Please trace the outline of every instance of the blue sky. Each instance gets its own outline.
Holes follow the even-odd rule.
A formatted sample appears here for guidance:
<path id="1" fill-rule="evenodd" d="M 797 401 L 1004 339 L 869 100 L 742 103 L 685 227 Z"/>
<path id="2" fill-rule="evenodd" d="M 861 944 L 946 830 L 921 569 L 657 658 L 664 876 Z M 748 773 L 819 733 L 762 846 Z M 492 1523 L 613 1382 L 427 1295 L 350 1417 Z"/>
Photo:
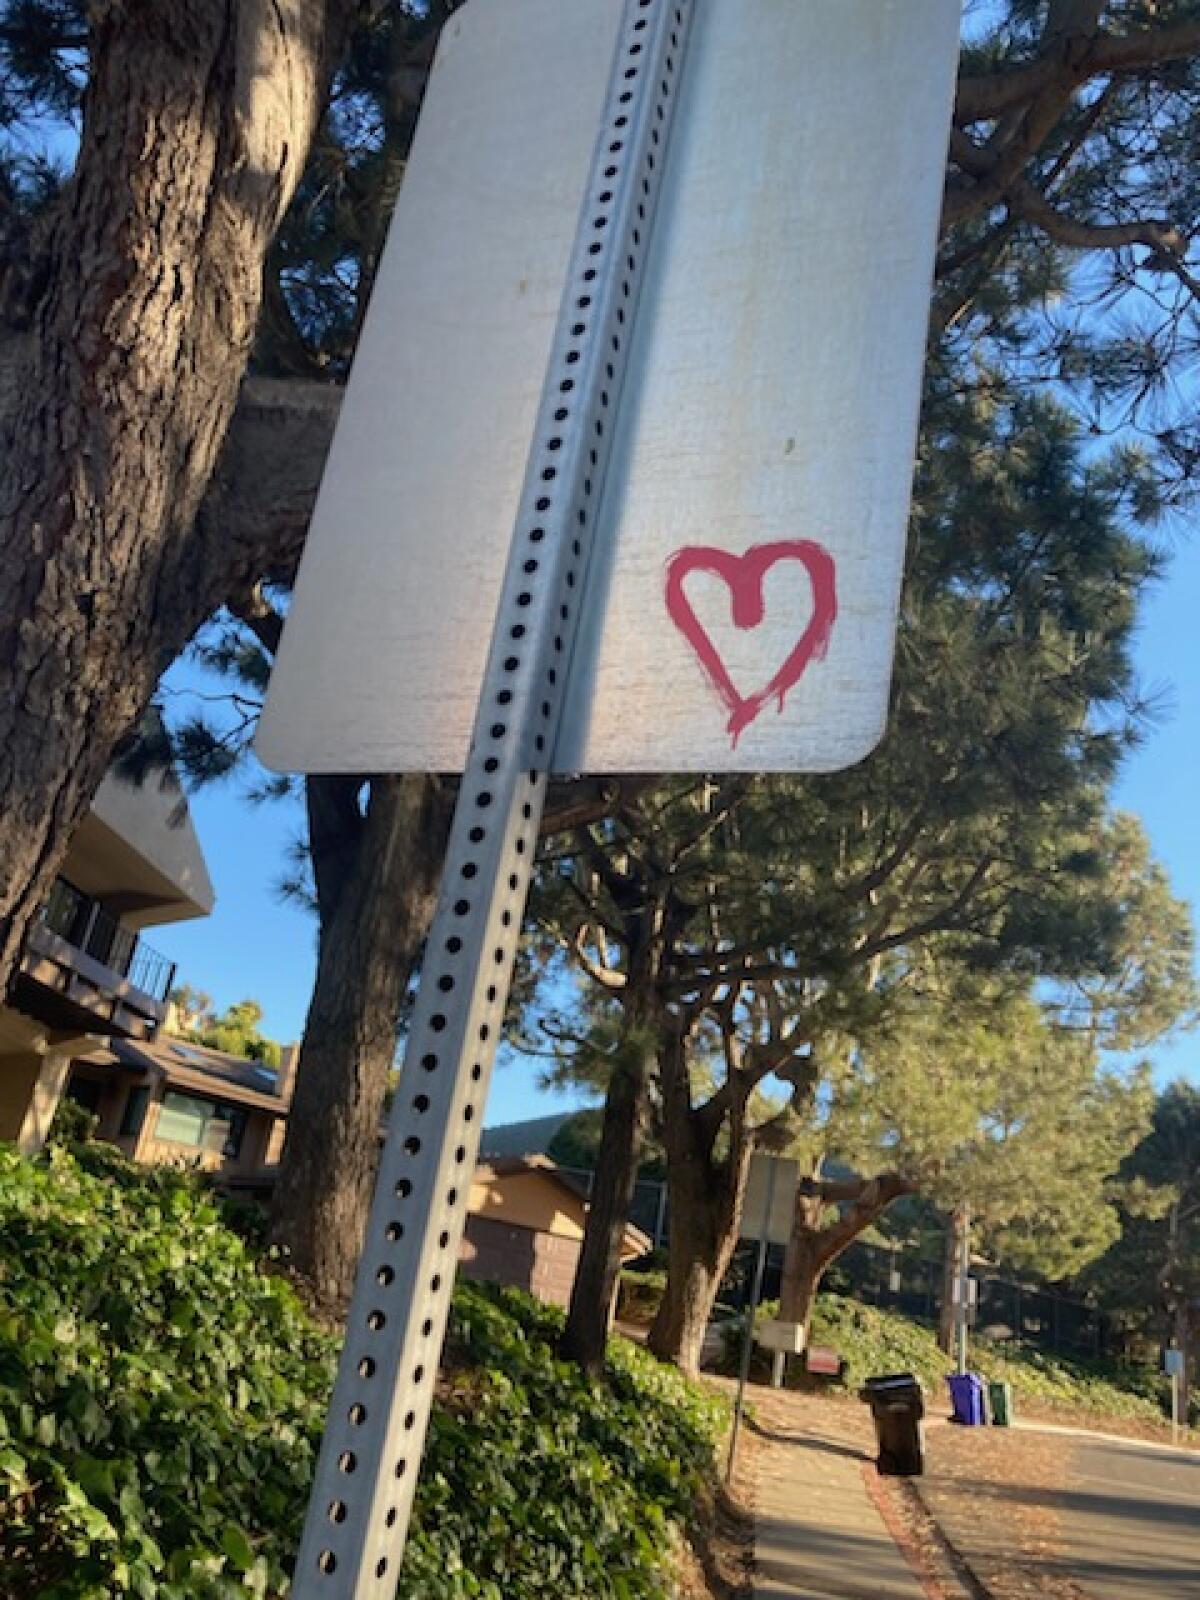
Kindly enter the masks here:
<path id="1" fill-rule="evenodd" d="M 219 1008 L 246 997 L 257 999 L 265 1008 L 263 1030 L 284 1043 L 301 1036 L 315 969 L 316 920 L 309 912 L 281 899 L 277 889 L 289 844 L 302 833 L 304 812 L 298 800 L 248 805 L 236 780 L 194 792 L 189 801 L 218 898 L 210 918 L 147 930 L 146 940 L 178 964 L 178 980 L 210 994 Z M 581 1104 L 579 1094 L 538 1089 L 538 1066 L 502 1051 L 496 1068 L 486 1119 L 490 1126 Z"/>
<path id="2" fill-rule="evenodd" d="M 1168 710 L 1165 718 L 1129 762 L 1116 792 L 1117 805 L 1142 817 L 1156 853 L 1168 869 L 1175 892 L 1198 908 L 1200 904 L 1200 659 L 1200 539 L 1193 534 L 1190 542 L 1180 542 L 1167 576 L 1145 604 L 1139 631 L 1137 659 L 1144 686 L 1163 689 Z M 1200 1032 L 1185 1032 L 1149 1052 L 1160 1081 L 1183 1074 L 1200 1084 Z"/>
<path id="3" fill-rule="evenodd" d="M 207 920 L 153 930 L 149 938 L 180 965 L 180 978 L 211 994 L 220 1007 L 249 995 L 265 1005 L 265 1031 L 283 1041 L 300 1037 L 313 977 L 316 923 L 309 913 L 280 899 L 277 888 L 289 842 L 302 832 L 303 814 L 298 801 L 249 806 L 233 781 L 194 794 L 192 808 L 217 891 L 217 909 Z M 1200 540 L 1180 543 L 1167 576 L 1147 602 L 1139 632 L 1138 663 L 1143 685 L 1163 691 L 1167 714 L 1129 763 L 1116 795 L 1118 805 L 1142 816 L 1156 851 L 1169 870 L 1176 892 L 1200 906 L 1200 648 Z M 487 1119 L 491 1123 L 513 1120 L 577 1102 L 573 1096 L 539 1090 L 536 1067 L 510 1057 L 498 1063 Z M 1150 1053 L 1160 1082 L 1181 1074 L 1200 1082 L 1200 1035 L 1198 1031 L 1159 1045 Z"/>

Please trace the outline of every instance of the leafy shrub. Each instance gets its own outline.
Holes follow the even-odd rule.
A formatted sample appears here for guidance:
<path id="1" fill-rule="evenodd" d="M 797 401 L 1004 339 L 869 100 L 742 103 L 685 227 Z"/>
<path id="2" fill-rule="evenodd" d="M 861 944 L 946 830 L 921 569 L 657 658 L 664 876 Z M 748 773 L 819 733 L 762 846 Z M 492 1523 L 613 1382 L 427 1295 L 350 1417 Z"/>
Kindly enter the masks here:
<path id="1" fill-rule="evenodd" d="M 99 1124 L 99 1116 L 68 1095 L 63 1095 L 56 1107 L 49 1132 L 50 1142 L 65 1145 L 83 1144 L 92 1139 Z"/>
<path id="2" fill-rule="evenodd" d="M 661 1567 L 711 1468 L 714 1434 L 724 1408 L 675 1373 L 624 1340 L 610 1345 L 607 1385 L 594 1385 L 553 1354 L 563 1315 L 516 1293 L 460 1284 L 448 1352 L 450 1377 L 432 1425 L 430 1453 L 421 1486 L 419 1525 L 409 1544 L 401 1595 L 442 1600 L 469 1594 L 492 1600 L 545 1595 L 651 1600 L 668 1593 Z M 478 1587 L 462 1586 L 467 1571 Z"/>
<path id="3" fill-rule="evenodd" d="M 133 1168 L 115 1153 L 95 1144 L 82 1151 L 51 1150 L 34 1162 L 0 1146 L 0 1562 L 5 1600 L 102 1600 L 133 1595 L 168 1600 L 233 1600 L 286 1593 L 286 1570 L 298 1538 L 334 1366 L 335 1342 L 312 1323 L 289 1285 L 260 1271 L 248 1246 L 226 1227 L 204 1186 L 190 1175 Z M 709 1471 L 719 1407 L 673 1372 L 620 1341 L 612 1345 L 607 1384 L 593 1385 L 553 1355 L 560 1316 L 516 1294 L 463 1285 L 459 1292 L 399 1596 L 406 1600 L 518 1600 L 531 1595 L 657 1600 L 667 1592 L 664 1565 Z"/>
<path id="4" fill-rule="evenodd" d="M 652 1322 L 657 1312 L 666 1288 L 666 1271 L 659 1269 L 637 1270 L 626 1267 L 622 1270 L 619 1281 L 617 1308 L 617 1319 L 629 1323 L 647 1325 Z"/>
<path id="5" fill-rule="evenodd" d="M 36 1163 L 0 1148 L 0 1482 L 0 1563 L 16 1595 L 47 1597 L 133 1595 L 178 1600 L 194 1596 L 261 1595 L 279 1589 L 283 1562 L 295 1539 L 332 1373 L 333 1343 L 311 1326 L 289 1286 L 256 1270 L 243 1244 L 222 1225 L 216 1208 L 189 1178 L 168 1172 L 137 1173 L 117 1156 L 92 1147 L 85 1164 L 60 1148 Z"/>

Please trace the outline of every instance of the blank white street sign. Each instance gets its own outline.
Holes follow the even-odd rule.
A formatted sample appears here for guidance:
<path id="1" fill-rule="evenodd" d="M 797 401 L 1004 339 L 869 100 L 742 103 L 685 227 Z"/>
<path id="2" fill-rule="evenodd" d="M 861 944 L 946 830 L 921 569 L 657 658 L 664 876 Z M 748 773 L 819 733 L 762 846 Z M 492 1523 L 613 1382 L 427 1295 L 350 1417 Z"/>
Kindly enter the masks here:
<path id="1" fill-rule="evenodd" d="M 607 480 L 555 764 L 557 771 L 834 770 L 863 758 L 882 734 L 887 704 L 934 251 L 958 46 L 959 0 L 707 0 L 697 10 Z M 258 740 L 269 766 L 308 771 L 460 770 L 464 763 L 552 330 L 619 16 L 620 0 L 474 0 L 448 24 L 333 448 Z"/>
<path id="2" fill-rule="evenodd" d="M 790 1237 L 795 1215 L 796 1194 L 799 1178 L 799 1166 L 795 1160 L 758 1152 L 752 1156 L 742 1210 L 741 1235 L 744 1239 L 757 1240 L 765 1239 L 768 1244 L 786 1245 Z M 770 1198 L 769 1214 L 767 1209 L 768 1193 Z"/>

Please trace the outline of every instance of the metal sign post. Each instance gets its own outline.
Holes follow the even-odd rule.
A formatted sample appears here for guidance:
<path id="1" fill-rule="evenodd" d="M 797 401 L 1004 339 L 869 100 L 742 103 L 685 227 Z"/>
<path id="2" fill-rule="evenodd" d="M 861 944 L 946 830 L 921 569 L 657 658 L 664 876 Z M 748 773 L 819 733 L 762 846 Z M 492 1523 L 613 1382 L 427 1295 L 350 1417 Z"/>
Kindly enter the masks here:
<path id="1" fill-rule="evenodd" d="M 863 758 L 884 728 L 908 512 L 928 305 L 957 59 L 960 0 L 469 0 L 446 23 L 314 515 L 257 742 L 267 765 L 302 772 L 462 771 L 461 790 L 292 1592 L 296 1600 L 380 1600 L 394 1591 L 430 1409 L 484 1110 L 550 772 L 832 771 Z"/>
<path id="2" fill-rule="evenodd" d="M 771 1160 L 767 1167 L 759 1228 L 755 1267 L 752 1286 L 746 1310 L 746 1321 L 743 1335 L 738 1384 L 730 1435 L 726 1472 L 726 1484 L 731 1483 L 735 1467 L 738 1439 L 744 1412 L 745 1396 L 754 1339 L 754 1321 L 761 1294 L 769 1243 L 771 1238 L 774 1196 L 779 1163 Z"/>
<path id="3" fill-rule="evenodd" d="M 1181 1421 L 1181 1388 L 1184 1369 L 1185 1355 L 1183 1351 L 1173 1346 L 1164 1352 L 1164 1369 L 1170 1380 L 1172 1439 L 1173 1444 L 1178 1445 L 1180 1437 Z"/>
<path id="4" fill-rule="evenodd" d="M 969 1320 L 974 1285 L 970 1275 L 971 1242 L 969 1212 L 961 1228 L 958 1244 L 958 1259 L 956 1264 L 952 1288 L 952 1293 L 955 1315 L 955 1347 L 957 1372 L 961 1375 L 967 1372 L 969 1364 Z"/>
<path id="5" fill-rule="evenodd" d="M 509 559 L 397 1097 L 393 1110 L 292 1590 L 294 1600 L 381 1600 L 394 1594 L 445 1330 L 488 1083 L 510 981 L 588 559 L 595 511 L 603 481 L 694 0 L 626 0 L 612 75 L 543 389 Z"/>
<path id="6" fill-rule="evenodd" d="M 757 1152 L 752 1158 L 747 1181 L 743 1212 L 748 1226 L 756 1226 L 754 1220 L 762 1213 L 758 1236 L 774 1244 L 787 1246 L 793 1229 L 799 1174 L 797 1161 Z M 773 1352 L 772 1387 L 781 1388 L 785 1374 L 787 1354 L 799 1354 L 804 1348 L 806 1333 L 802 1325 L 782 1321 L 777 1318 L 762 1324 L 755 1332 L 756 1342 Z"/>

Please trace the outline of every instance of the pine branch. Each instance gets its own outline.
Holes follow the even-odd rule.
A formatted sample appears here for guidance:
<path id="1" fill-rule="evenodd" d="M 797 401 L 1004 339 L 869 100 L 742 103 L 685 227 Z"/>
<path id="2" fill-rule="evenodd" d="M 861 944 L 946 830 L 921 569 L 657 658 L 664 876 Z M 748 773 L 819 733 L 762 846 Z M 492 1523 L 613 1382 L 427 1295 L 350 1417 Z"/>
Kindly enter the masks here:
<path id="1" fill-rule="evenodd" d="M 1011 183 L 1004 196 L 1011 212 L 1038 226 L 1049 238 L 1070 248 L 1090 250 L 1109 250 L 1141 244 L 1153 252 L 1150 265 L 1176 275 L 1191 295 L 1200 300 L 1200 281 L 1185 260 L 1189 242 L 1168 220 L 1147 218 L 1121 223 L 1097 223 L 1073 217 L 1055 207 L 1040 190 L 1022 180 Z"/>
<path id="2" fill-rule="evenodd" d="M 826 1265 L 834 1260 L 896 1200 L 906 1195 L 917 1193 L 919 1188 L 912 1180 L 898 1173 L 887 1173 L 854 1186 L 840 1185 L 823 1180 L 809 1180 L 816 1185 L 812 1190 L 800 1190 L 834 1203 L 838 1198 L 837 1189 L 855 1188 L 857 1193 L 848 1193 L 843 1197 L 852 1201 L 850 1208 L 817 1234 L 817 1257 L 819 1264 Z"/>
<path id="3" fill-rule="evenodd" d="M 1104 34 L 1080 35 L 1078 44 L 1059 39 L 1054 53 L 1042 53 L 1031 61 L 984 74 L 965 74 L 959 78 L 954 120 L 959 127 L 995 119 L 1028 102 L 1051 87 L 1070 87 L 1073 91 L 1092 78 L 1140 73 L 1200 55 L 1200 21 L 1189 21 L 1159 29 L 1143 30 L 1123 36 Z"/>
<path id="4" fill-rule="evenodd" d="M 573 945 L 573 953 L 576 960 L 585 973 L 600 986 L 610 992 L 618 992 L 628 987 L 628 975 L 616 969 L 603 965 L 590 956 L 586 949 L 587 927 L 583 926 L 578 930 Z"/>

